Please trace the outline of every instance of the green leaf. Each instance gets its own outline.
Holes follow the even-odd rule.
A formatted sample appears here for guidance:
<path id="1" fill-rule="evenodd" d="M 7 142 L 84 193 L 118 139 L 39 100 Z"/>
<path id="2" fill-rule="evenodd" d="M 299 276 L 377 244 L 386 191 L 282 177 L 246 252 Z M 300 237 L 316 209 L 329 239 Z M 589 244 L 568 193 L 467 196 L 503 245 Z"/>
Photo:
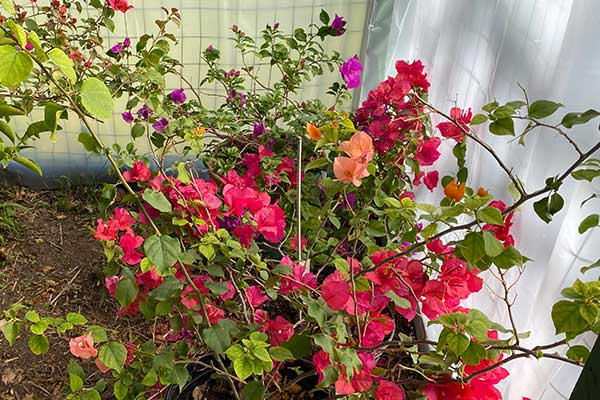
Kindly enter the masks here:
<path id="1" fill-rule="evenodd" d="M 162 192 L 154 190 L 147 188 L 143 193 L 142 197 L 144 201 L 145 201 L 158 211 L 165 212 L 172 212 L 172 206 L 170 202 Z"/>
<path id="2" fill-rule="evenodd" d="M 141 382 L 143 386 L 151 386 L 155 385 L 158 379 L 157 373 L 152 369 L 145 375 Z"/>
<path id="3" fill-rule="evenodd" d="M 588 357 L 590 353 L 589 349 L 584 346 L 580 345 L 570 347 L 568 351 L 567 349 L 566 355 L 569 359 L 575 361 L 586 362 Z"/>
<path id="4" fill-rule="evenodd" d="M 112 95 L 109 90 L 103 82 L 96 78 L 88 78 L 83 83 L 81 87 L 81 92 L 80 92 L 82 104 L 89 113 L 93 116 L 100 119 L 111 119 L 114 106 Z"/>
<path id="5" fill-rule="evenodd" d="M 503 250 L 501 254 L 493 258 L 492 261 L 497 267 L 505 269 L 510 268 L 514 266 L 522 266 L 525 260 L 523 256 L 513 246 L 509 246 Z"/>
<path id="6" fill-rule="evenodd" d="M 271 358 L 277 361 L 293 360 L 295 358 L 294 357 L 290 350 L 284 347 L 277 346 L 269 348 L 269 353 L 271 357 Z"/>
<path id="7" fill-rule="evenodd" d="M 600 222 L 600 215 L 598 214 L 594 214 L 587 216 L 580 224 L 578 230 L 579 233 L 582 234 L 586 232 L 587 230 L 597 226 Z"/>
<path id="8" fill-rule="evenodd" d="M 43 335 L 32 334 L 29 338 L 28 343 L 29 347 L 33 354 L 37 355 L 41 355 L 47 353 L 49 348 L 49 343 L 47 337 Z"/>
<path id="9" fill-rule="evenodd" d="M 554 215 L 562 209 L 564 205 L 564 200 L 560 194 L 559 193 L 555 193 L 550 196 L 548 206 L 548 210 L 550 214 Z"/>
<path id="10" fill-rule="evenodd" d="M 502 118 L 492 122 L 489 126 L 489 131 L 496 135 L 514 135 L 514 122 L 512 118 Z"/>
<path id="11" fill-rule="evenodd" d="M 478 125 L 483 123 L 487 121 L 488 119 L 488 117 L 486 115 L 482 114 L 477 114 L 473 116 L 473 117 L 470 124 L 473 125 Z"/>
<path id="12" fill-rule="evenodd" d="M 16 11 L 15 10 L 13 3 L 11 0 L 0 0 L 0 4 L 9 14 L 14 15 Z"/>
<path id="13" fill-rule="evenodd" d="M 252 360 L 249 356 L 241 356 L 243 357 L 236 358 L 233 362 L 234 366 L 234 370 L 237 376 L 242 380 L 244 380 L 250 376 L 251 376 L 254 370 L 254 366 Z"/>
<path id="14" fill-rule="evenodd" d="M 287 341 L 282 344 L 282 346 L 290 350 L 294 356 L 295 359 L 301 359 L 312 353 L 312 341 L 309 335 L 305 335 L 295 334 Z"/>
<path id="15" fill-rule="evenodd" d="M 97 325 L 92 325 L 87 328 L 87 331 L 91 332 L 94 340 L 94 343 L 99 343 L 106 342 L 108 339 L 107 334 L 105 328 L 102 327 Z"/>
<path id="16" fill-rule="evenodd" d="M 481 359 L 485 359 L 487 355 L 485 348 L 481 344 L 474 342 L 470 342 L 468 348 L 462 353 L 461 357 L 463 361 L 470 365 L 479 365 Z"/>
<path id="17" fill-rule="evenodd" d="M 319 326 L 324 326 L 326 317 L 323 309 L 323 305 L 319 302 L 315 300 L 311 299 L 307 299 L 308 307 L 308 315 L 316 321 Z"/>
<path id="18" fill-rule="evenodd" d="M 8 20 L 7 25 L 9 27 L 17 41 L 17 43 L 24 49 L 27 43 L 27 36 L 23 27 L 22 26 L 15 23 L 14 20 Z"/>
<path id="19" fill-rule="evenodd" d="M 117 400 L 123 400 L 126 398 L 128 391 L 127 385 L 124 384 L 122 380 L 119 380 L 114 383 L 113 390 L 114 395 Z"/>
<path id="20" fill-rule="evenodd" d="M 30 75 L 33 69 L 33 62 L 29 56 L 24 51 L 20 51 L 9 45 L 0 46 L 0 84 L 7 86 L 15 86 L 26 80 Z"/>
<path id="21" fill-rule="evenodd" d="M 35 323 L 30 326 L 30 329 L 32 333 L 37 335 L 41 335 L 47 330 L 48 326 L 48 321 L 45 319 L 41 319 L 41 320 Z"/>
<path id="22" fill-rule="evenodd" d="M 547 117 L 551 115 L 559 108 L 563 106 L 561 103 L 556 103 L 551 101 L 545 100 L 539 100 L 530 104 L 528 112 L 529 112 L 529 117 L 538 119 Z"/>
<path id="23" fill-rule="evenodd" d="M 321 9 L 319 16 L 320 21 L 325 25 L 328 25 L 329 23 L 330 18 L 328 13 L 323 9 Z"/>
<path id="24" fill-rule="evenodd" d="M 4 120 L 0 120 L 0 132 L 4 133 L 14 144 L 16 138 L 14 133 L 9 125 Z"/>
<path id="25" fill-rule="evenodd" d="M 30 310 L 26 312 L 25 317 L 26 320 L 32 322 L 32 323 L 36 323 L 40 321 L 40 317 L 38 313 L 34 310 Z"/>
<path id="26" fill-rule="evenodd" d="M 101 400 L 101 396 L 100 395 L 96 389 L 87 389 L 83 392 L 82 392 L 80 396 L 81 400 Z"/>
<path id="27" fill-rule="evenodd" d="M 504 248 L 503 244 L 497 239 L 494 235 L 487 231 L 483 231 L 484 248 L 485 254 L 491 257 L 495 257 L 499 255 L 503 252 Z"/>
<path id="28" fill-rule="evenodd" d="M 220 319 L 215 326 L 203 330 L 202 336 L 207 346 L 211 349 L 218 353 L 223 353 L 231 344 L 231 336 L 237 333 L 238 328 L 234 321 L 226 319 Z"/>
<path id="29" fill-rule="evenodd" d="M 131 129 L 131 135 L 133 139 L 140 137 L 144 135 L 146 131 L 146 127 L 142 124 L 136 123 Z"/>
<path id="30" fill-rule="evenodd" d="M 235 344 L 227 349 L 224 354 L 232 361 L 238 358 L 245 356 L 245 352 L 242 346 L 238 344 Z"/>
<path id="31" fill-rule="evenodd" d="M 446 337 L 446 343 L 449 349 L 454 352 L 458 357 L 465 352 L 471 343 L 468 337 L 462 334 L 453 331 L 449 331 Z"/>
<path id="32" fill-rule="evenodd" d="M 69 312 L 66 316 L 66 321 L 69 322 L 74 325 L 83 325 L 87 323 L 88 321 L 84 316 L 78 313 L 73 312 Z"/>
<path id="33" fill-rule="evenodd" d="M 477 211 L 477 218 L 481 221 L 486 223 L 495 225 L 504 226 L 504 221 L 501 212 L 497 208 L 488 206 L 483 209 Z"/>
<path id="34" fill-rule="evenodd" d="M 306 172 L 310 170 L 315 169 L 321 168 L 328 165 L 329 161 L 325 158 L 319 158 L 308 163 L 305 168 L 304 171 Z"/>
<path id="35" fill-rule="evenodd" d="M 548 198 L 544 198 L 534 203 L 533 206 L 534 210 L 539 217 L 545 222 L 548 223 L 552 220 L 552 216 L 549 212 L 548 210 L 549 206 L 549 202 Z"/>
<path id="36" fill-rule="evenodd" d="M 122 307 L 126 307 L 132 303 L 137 298 L 138 290 L 137 286 L 132 279 L 122 279 L 117 282 L 115 292 L 115 296 L 119 303 Z"/>
<path id="37" fill-rule="evenodd" d="M 180 392 L 182 391 L 185 385 L 189 379 L 189 373 L 185 365 L 184 365 L 179 364 L 174 366 L 172 370 L 172 374 L 171 379 L 174 383 L 178 385 L 179 387 Z"/>
<path id="38" fill-rule="evenodd" d="M 374 220 L 370 221 L 366 228 L 366 231 L 368 235 L 375 237 L 383 237 L 387 235 L 387 234 L 384 223 L 382 222 L 377 220 Z"/>
<path id="39" fill-rule="evenodd" d="M 154 235 L 146 239 L 143 246 L 145 254 L 153 265 L 155 265 L 159 274 L 165 274 L 169 268 L 175 264 L 181 254 L 181 250 L 179 242 L 176 238 L 164 235 L 158 236 L 159 235 Z"/>
<path id="40" fill-rule="evenodd" d="M 482 234 L 474 232 L 469 232 L 465 237 L 463 241 L 458 244 L 459 249 L 463 259 L 465 259 L 469 264 L 475 265 L 481 258 L 485 256 L 485 245 Z"/>
<path id="41" fill-rule="evenodd" d="M 119 372 L 123 368 L 127 355 L 127 351 L 124 345 L 120 343 L 116 342 L 109 342 L 100 348 L 98 357 L 101 362 L 106 366 Z"/>
<path id="42" fill-rule="evenodd" d="M 83 369 L 79 364 L 78 362 L 73 359 L 70 359 L 68 364 L 67 371 L 70 375 L 71 374 L 78 376 L 82 378 L 85 378 L 85 373 Z"/>
<path id="43" fill-rule="evenodd" d="M 242 392 L 244 400 L 263 400 L 265 392 L 264 384 L 260 381 L 249 381 L 244 387 Z"/>
<path id="44" fill-rule="evenodd" d="M 83 380 L 80 376 L 73 374 L 69 374 L 69 386 L 71 390 L 71 392 L 75 393 L 80 391 L 83 387 Z"/>
<path id="45" fill-rule="evenodd" d="M 398 307 L 403 309 L 407 309 L 411 307 L 411 303 L 405 298 L 400 297 L 398 294 L 391 290 L 390 290 L 384 294 Z"/>
<path id="46" fill-rule="evenodd" d="M 563 126 L 570 129 L 575 125 L 588 123 L 592 119 L 600 116 L 600 112 L 590 109 L 582 113 L 569 113 L 564 116 L 561 122 Z"/>
<path id="47" fill-rule="evenodd" d="M 84 146 L 85 150 L 90 152 L 99 153 L 100 149 L 98 144 L 94 138 L 88 133 L 87 132 L 83 132 L 78 135 L 78 141 Z"/>
<path id="48" fill-rule="evenodd" d="M 575 171 L 571 174 L 574 179 L 579 180 L 586 180 L 590 182 L 597 177 L 600 176 L 600 169 L 580 169 L 576 171 Z"/>
<path id="49" fill-rule="evenodd" d="M 580 314 L 579 309 L 579 305 L 573 302 L 562 300 L 555 304 L 552 309 L 552 317 L 556 330 L 556 334 L 562 333 L 566 333 L 574 337 L 583 332 L 588 328 L 588 324 L 584 318 Z"/>
<path id="50" fill-rule="evenodd" d="M 582 304 L 579 308 L 579 312 L 582 317 L 589 323 L 587 324 L 593 325 L 598 315 L 598 311 L 599 311 L 597 306 L 593 304 Z"/>
<path id="51" fill-rule="evenodd" d="M 61 49 L 57 48 L 52 48 L 47 54 L 50 59 L 59 69 L 71 82 L 71 83 L 75 83 L 77 79 L 75 71 L 73 67 L 73 62 Z"/>
<path id="52" fill-rule="evenodd" d="M 9 321 L 2 327 L 2 331 L 4 336 L 8 342 L 11 347 L 13 346 L 18 335 L 20 328 L 20 326 L 18 322 L 14 321 Z"/>

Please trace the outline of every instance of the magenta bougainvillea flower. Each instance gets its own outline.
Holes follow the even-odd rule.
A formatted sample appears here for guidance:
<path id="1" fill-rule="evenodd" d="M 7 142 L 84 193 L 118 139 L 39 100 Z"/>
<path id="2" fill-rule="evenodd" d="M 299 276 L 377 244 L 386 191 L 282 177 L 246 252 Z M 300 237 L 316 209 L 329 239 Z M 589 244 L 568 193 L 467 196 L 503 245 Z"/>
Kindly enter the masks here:
<path id="1" fill-rule="evenodd" d="M 115 11 L 119 11 L 125 13 L 129 10 L 135 7 L 131 6 L 133 5 L 129 5 L 127 0 L 108 0 L 108 3 L 111 8 Z"/>
<path id="2" fill-rule="evenodd" d="M 386 380 L 381 380 L 377 389 L 375 392 L 375 400 L 405 400 L 405 395 L 404 391 L 401 387 L 394 383 Z"/>
<path id="3" fill-rule="evenodd" d="M 357 55 L 350 58 L 343 63 L 339 70 L 341 72 L 342 76 L 346 83 L 348 89 L 352 89 L 360 86 L 361 80 L 360 76 L 363 70 L 363 67 Z"/>
<path id="4" fill-rule="evenodd" d="M 346 30 L 345 28 L 346 22 L 342 17 L 335 14 L 335 17 L 332 22 L 330 26 L 335 32 L 336 36 L 340 36 L 344 34 Z"/>
<path id="5" fill-rule="evenodd" d="M 263 304 L 263 303 L 269 299 L 268 296 L 264 295 L 263 294 L 259 286 L 251 286 L 247 288 L 246 289 L 246 296 L 249 302 L 252 307 L 258 307 Z"/>
<path id="6" fill-rule="evenodd" d="M 123 172 L 123 176 L 127 182 L 146 181 L 150 178 L 151 174 L 150 170 L 143 161 L 137 160 L 133 165 L 131 169 Z"/>
<path id="7" fill-rule="evenodd" d="M 432 171 L 427 173 L 424 177 L 423 182 L 427 188 L 431 191 L 433 191 L 437 185 L 438 184 L 439 176 L 439 172 L 437 171 Z"/>
<path id="8" fill-rule="evenodd" d="M 274 204 L 262 208 L 254 215 L 254 219 L 257 224 L 257 229 L 267 241 L 274 243 L 279 243 L 283 238 L 285 231 L 286 222 L 284 213 L 278 205 Z"/>
<path id="9" fill-rule="evenodd" d="M 161 118 L 153 123 L 152 126 L 157 132 L 163 132 L 166 128 L 168 126 L 169 122 L 166 118 Z"/>
<path id="10" fill-rule="evenodd" d="M 131 123 L 134 121 L 134 117 L 130 111 L 126 111 L 121 114 L 123 120 L 127 123 Z"/>
<path id="11" fill-rule="evenodd" d="M 465 134 L 463 130 L 469 131 L 469 126 L 467 125 L 471 122 L 472 116 L 472 112 L 470 108 L 467 110 L 462 110 L 458 107 L 453 107 L 450 111 L 450 117 L 456 121 L 460 128 L 452 122 L 442 122 L 437 125 L 438 130 L 439 129 L 442 136 L 447 138 L 452 139 L 459 143 L 463 141 Z"/>
<path id="12" fill-rule="evenodd" d="M 434 164 L 440 156 L 441 153 L 438 150 L 439 145 L 441 144 L 441 140 L 437 137 L 433 137 L 426 140 L 421 141 L 418 146 L 415 156 L 420 166 L 429 166 Z"/>
<path id="13" fill-rule="evenodd" d="M 147 105 L 145 104 L 135 113 L 139 116 L 144 120 L 148 120 L 148 118 L 155 112 Z"/>
<path id="14" fill-rule="evenodd" d="M 187 99 L 183 88 L 179 88 L 181 89 L 176 89 L 171 92 L 169 96 L 172 101 L 177 104 L 184 104 Z"/>
<path id="15" fill-rule="evenodd" d="M 139 263 L 144 256 L 144 255 L 136 250 L 139 247 L 143 244 L 144 240 L 142 236 L 137 236 L 132 232 L 127 232 L 122 235 L 119 241 L 119 245 L 123 251 L 122 261 L 130 265 L 135 265 Z"/>
<path id="16" fill-rule="evenodd" d="M 266 327 L 266 332 L 269 336 L 273 346 L 278 346 L 290 339 L 294 333 L 294 328 L 291 323 L 281 316 L 276 316 L 275 320 L 268 320 Z"/>

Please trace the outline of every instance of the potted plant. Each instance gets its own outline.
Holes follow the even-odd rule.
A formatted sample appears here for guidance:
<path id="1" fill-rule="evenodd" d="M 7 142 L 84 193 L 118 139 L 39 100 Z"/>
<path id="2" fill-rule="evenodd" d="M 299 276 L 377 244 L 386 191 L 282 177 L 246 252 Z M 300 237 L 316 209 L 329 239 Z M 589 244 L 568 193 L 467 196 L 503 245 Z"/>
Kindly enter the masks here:
<path id="1" fill-rule="evenodd" d="M 158 32 L 105 46 L 99 30 L 114 27 L 113 14 L 131 9 L 126 0 L 90 1 L 98 16 L 78 21 L 66 18 L 81 8 L 80 2 L 54 2 L 30 18 L 10 2 L 0 2 L 8 14 L 1 22 L 0 62 L 12 60 L 11 75 L 0 67 L 0 83 L 12 89 L 5 105 L 28 114 L 34 106 L 46 108 L 46 119 L 30 125 L 23 140 L 45 131 L 56 134 L 59 118 L 78 117 L 88 129 L 79 136 L 85 148 L 106 155 L 120 181 L 103 188 L 106 214 L 98 220 L 94 235 L 102 244 L 107 259 L 105 284 L 109 294 L 119 302 L 121 319 L 137 313 L 154 322 L 151 340 L 122 343 L 75 312 L 61 318 L 47 318 L 18 304 L 5 311 L 3 334 L 12 344 L 25 326 L 30 329 L 29 346 L 36 355 L 48 351 L 48 336 L 68 337 L 74 360 L 68 365 L 68 398 L 96 399 L 105 391 L 118 399 L 177 397 L 172 389 L 196 391 L 205 398 L 270 399 L 346 396 L 352 399 L 500 399 L 496 384 L 509 375 L 502 365 L 522 357 L 548 357 L 580 365 L 587 355 L 587 349 L 572 345 L 565 356 L 554 351 L 587 330 L 598 331 L 598 283 L 577 281 L 551 313 L 558 332 L 567 334 L 564 340 L 531 348 L 521 347 L 522 326 L 512 317 L 507 270 L 525 268 L 528 259 L 518 251 L 510 230 L 516 210 L 530 204 L 546 223 L 563 207 L 560 186 L 568 178 L 591 180 L 598 175 L 598 161 L 590 158 L 600 146 L 582 149 L 570 137 L 570 129 L 600 115 L 596 110 L 566 114 L 556 126 L 542 121 L 556 113 L 561 104 L 546 100 L 491 101 L 474 117 L 470 109 L 440 110 L 426 100 L 430 85 L 422 62 L 396 62 L 396 74 L 380 83 L 355 112 L 346 111 L 351 89 L 359 86 L 362 66 L 357 56 L 345 59 L 338 53 L 325 51 L 322 42 L 344 34 L 346 21 L 322 10 L 319 22 L 286 35 L 277 23 L 268 26 L 254 39 L 235 24 L 230 31 L 244 66 L 239 70 L 222 69 L 219 50 L 210 46 L 202 54 L 209 71 L 201 84 L 214 83 L 226 93 L 215 110 L 202 105 L 203 93 L 195 87 L 167 90 L 164 75 L 179 74 L 179 61 L 169 56 L 170 26 L 181 21 L 177 9 L 165 10 L 166 19 L 157 21 Z M 573 163 L 563 174 L 549 178 L 536 189 L 528 189 L 473 128 L 487 122 L 491 133 L 499 135 L 533 134 L 539 127 L 551 127 L 574 149 Z M 470 187 L 465 159 L 469 146 L 480 146 L 497 161 L 499 172 L 506 174 L 516 198 L 510 203 L 501 202 L 483 188 Z M 499 300 L 509 309 L 510 327 L 490 320 L 481 310 L 461 307 L 461 302 L 481 289 L 486 279 L 499 279 L 506 291 Z M 128 99 L 121 116 L 131 126 L 132 144 L 107 148 L 90 121 L 112 117 L 113 96 Z M 325 90 L 331 102 L 298 97 L 303 84 L 328 69 L 341 75 Z M 442 176 L 435 168 L 442 140 L 452 143 L 457 169 Z M 438 338 L 425 337 L 412 322 L 422 316 L 441 329 Z M 80 363 L 93 361 L 105 376 L 96 383 L 90 381 Z M 417 190 L 435 191 L 441 200 L 435 204 L 420 203 Z M 272 85 L 262 80 L 260 68 L 268 68 L 274 77 Z M 582 232 L 599 223 L 593 215 L 582 223 Z M 151 147 L 148 155 L 138 155 L 138 144 L 144 141 Z M 197 160 L 205 164 L 209 176 L 202 179 Z M 515 120 L 527 122 L 522 133 L 515 129 Z M 247 60 L 256 57 L 266 66 L 251 66 Z M 35 83 L 40 90 L 34 94 L 23 82 Z M 174 164 L 165 162 L 172 154 L 179 158 Z"/>

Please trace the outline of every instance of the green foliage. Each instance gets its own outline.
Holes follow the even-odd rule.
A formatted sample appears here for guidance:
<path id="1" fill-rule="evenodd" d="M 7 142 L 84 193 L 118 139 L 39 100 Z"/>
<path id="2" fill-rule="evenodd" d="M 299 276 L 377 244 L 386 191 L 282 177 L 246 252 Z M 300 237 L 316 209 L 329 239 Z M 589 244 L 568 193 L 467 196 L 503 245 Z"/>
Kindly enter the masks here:
<path id="1" fill-rule="evenodd" d="M 96 78 L 87 78 L 83 83 L 80 90 L 81 102 L 84 108 L 93 116 L 100 119 L 108 119 L 112 117 L 112 112 L 114 107 L 112 95 L 109 90 L 103 82 Z"/>

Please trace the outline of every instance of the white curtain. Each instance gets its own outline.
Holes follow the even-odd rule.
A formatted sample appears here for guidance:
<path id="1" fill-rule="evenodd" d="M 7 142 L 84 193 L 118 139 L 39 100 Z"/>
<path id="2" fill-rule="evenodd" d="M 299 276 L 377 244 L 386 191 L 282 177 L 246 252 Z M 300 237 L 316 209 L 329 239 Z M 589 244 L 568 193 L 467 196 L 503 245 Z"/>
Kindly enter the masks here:
<path id="1" fill-rule="evenodd" d="M 472 107 L 474 111 L 495 98 L 500 102 L 523 99 L 518 83 L 527 89 L 530 99 L 548 99 L 561 102 L 568 106 L 556 114 L 600 108 L 600 22 L 600 0 L 416 0 L 380 1 L 375 2 L 375 18 L 379 15 L 390 28 L 388 39 L 377 38 L 378 46 L 368 46 L 366 56 L 366 81 L 362 94 L 363 99 L 378 79 L 395 74 L 394 64 L 397 59 L 424 61 L 431 83 L 430 102 L 447 112 L 453 106 Z M 582 219 L 600 207 L 594 199 L 581 208 L 580 203 L 594 191 L 592 185 L 570 180 L 559 190 L 567 200 L 562 210 L 548 226 L 536 217 L 531 205 L 525 206 L 516 214 L 513 234 L 522 253 L 532 259 L 516 287 L 517 300 L 514 308 L 518 330 L 531 332 L 531 336 L 522 343 L 526 346 L 549 343 L 562 338 L 555 335 L 550 313 L 553 304 L 560 299 L 560 289 L 571 285 L 577 277 L 587 280 L 599 279 L 595 269 L 582 276 L 579 268 L 600 258 L 600 240 L 596 232 L 579 235 L 576 229 Z M 577 155 L 564 140 L 550 131 L 539 131 L 526 137 L 524 147 L 509 138 L 493 136 L 483 126 L 477 133 L 487 141 L 523 181 L 528 191 L 544 186 L 544 180 L 559 173 L 575 160 Z M 524 396 L 537 400 L 568 398 L 582 368 L 551 360 L 522 359 L 509 365 L 511 375 L 501 386 L 505 399 L 520 400 Z M 469 185 L 485 187 L 496 197 L 509 201 L 508 180 L 488 154 L 471 142 L 468 151 Z M 468 306 L 482 308 L 493 319 L 509 327 L 505 306 L 489 289 L 496 289 L 493 284 L 476 295 Z M 586 149 L 600 138 L 597 120 L 584 128 L 574 129 L 573 137 Z M 453 160 L 446 159 L 438 161 L 437 168 L 446 171 L 456 170 Z M 590 335 L 579 339 L 591 347 L 596 337 Z M 419 193 L 432 201 L 440 197 L 439 188 L 437 194 Z M 377 9 L 394 10 L 390 13 L 376 13 Z M 447 153 L 453 143 L 444 143 Z M 380 67 L 382 56 L 388 63 Z M 368 59 L 379 57 L 378 63 Z"/>

